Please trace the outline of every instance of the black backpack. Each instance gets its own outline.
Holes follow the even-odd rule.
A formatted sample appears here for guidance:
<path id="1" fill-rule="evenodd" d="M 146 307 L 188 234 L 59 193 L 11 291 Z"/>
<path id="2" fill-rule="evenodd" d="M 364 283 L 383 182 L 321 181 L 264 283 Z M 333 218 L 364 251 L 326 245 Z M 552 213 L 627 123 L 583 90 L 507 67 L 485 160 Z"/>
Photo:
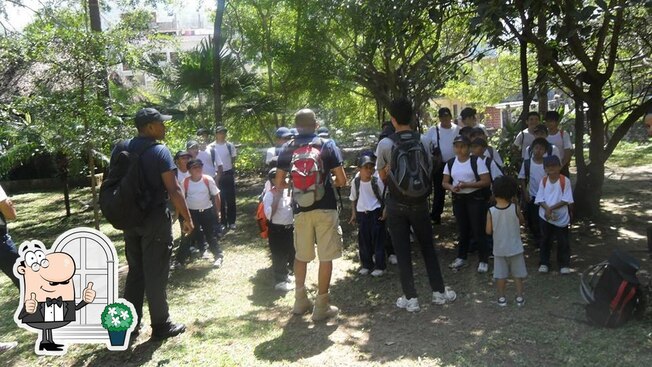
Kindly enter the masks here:
<path id="1" fill-rule="evenodd" d="M 580 291 L 582 297 L 587 304 L 585 308 L 587 319 L 593 324 L 600 326 L 612 328 L 619 327 L 635 316 L 639 317 L 643 315 L 646 305 L 646 298 L 642 287 L 636 275 L 640 266 L 637 260 L 625 252 L 615 249 L 608 260 L 590 267 L 581 274 Z"/>
<path id="2" fill-rule="evenodd" d="M 388 186 L 389 191 L 391 195 L 397 202 L 407 204 L 413 204 L 424 203 L 431 191 L 432 187 L 432 164 L 427 152 L 420 140 L 419 134 L 412 131 L 404 131 L 406 132 L 395 133 L 389 137 L 394 143 L 391 156 Z"/>
<path id="3" fill-rule="evenodd" d="M 100 187 L 99 202 L 102 213 L 109 223 L 115 228 L 121 230 L 134 228 L 142 224 L 146 216 L 154 195 L 151 190 L 147 190 L 140 157 L 145 151 L 159 143 L 153 142 L 134 152 L 129 151 L 129 139 L 116 144 L 115 153 L 112 157 L 108 172 Z"/>

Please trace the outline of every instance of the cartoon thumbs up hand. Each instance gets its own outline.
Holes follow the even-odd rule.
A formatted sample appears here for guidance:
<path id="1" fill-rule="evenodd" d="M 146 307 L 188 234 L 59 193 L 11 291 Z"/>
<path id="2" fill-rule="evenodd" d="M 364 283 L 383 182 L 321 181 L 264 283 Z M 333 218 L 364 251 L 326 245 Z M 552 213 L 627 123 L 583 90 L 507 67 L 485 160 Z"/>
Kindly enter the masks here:
<path id="1" fill-rule="evenodd" d="M 83 292 L 83 300 L 87 303 L 92 303 L 94 300 L 96 296 L 96 291 L 92 289 L 93 285 L 94 285 L 93 282 L 89 282 Z"/>
<path id="2" fill-rule="evenodd" d="M 25 311 L 30 314 L 32 314 L 36 312 L 37 307 L 38 303 L 36 299 L 36 295 L 35 293 L 31 293 L 30 298 L 25 301 Z"/>

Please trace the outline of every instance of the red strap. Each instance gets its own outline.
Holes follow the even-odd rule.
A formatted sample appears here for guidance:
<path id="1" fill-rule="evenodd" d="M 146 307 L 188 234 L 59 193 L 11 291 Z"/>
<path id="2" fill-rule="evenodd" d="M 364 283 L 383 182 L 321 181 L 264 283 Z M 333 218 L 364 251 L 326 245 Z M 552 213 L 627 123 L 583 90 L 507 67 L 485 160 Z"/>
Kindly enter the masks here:
<path id="1" fill-rule="evenodd" d="M 548 178 L 548 176 L 544 176 L 543 181 L 543 185 L 544 189 L 546 187 L 546 183 Z"/>
<path id="2" fill-rule="evenodd" d="M 560 182 L 562 193 L 562 195 L 565 189 L 565 185 L 566 181 L 565 182 L 565 177 L 566 176 L 562 175 L 560 177 Z"/>
<path id="3" fill-rule="evenodd" d="M 610 304 L 610 309 L 613 313 L 616 310 L 626 288 L 628 283 L 627 281 L 622 281 L 620 285 L 616 295 L 612 300 Z"/>
<path id="4" fill-rule="evenodd" d="M 636 293 L 636 288 L 634 287 L 632 287 L 622 303 L 619 311 L 622 312 L 622 311 L 627 303 L 628 304 L 635 295 Z"/>
<path id="5" fill-rule="evenodd" d="M 210 195 L 210 187 L 208 179 L 208 176 L 204 175 L 201 177 L 203 178 L 203 182 L 204 182 L 209 192 L 209 197 Z"/>

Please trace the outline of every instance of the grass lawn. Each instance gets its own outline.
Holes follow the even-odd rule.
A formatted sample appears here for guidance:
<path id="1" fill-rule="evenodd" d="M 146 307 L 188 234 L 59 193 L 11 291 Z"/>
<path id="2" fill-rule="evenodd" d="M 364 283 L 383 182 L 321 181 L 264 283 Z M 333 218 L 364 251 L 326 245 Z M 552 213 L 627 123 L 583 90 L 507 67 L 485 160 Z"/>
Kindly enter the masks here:
<path id="1" fill-rule="evenodd" d="M 396 266 L 389 265 L 388 273 L 380 279 L 358 276 L 355 231 L 344 222 L 348 217 L 348 206 L 340 216 L 345 235 L 345 257 L 335 262 L 331 299 L 341 310 L 339 319 L 315 325 L 307 317 L 291 317 L 292 295 L 274 291 L 266 242 L 258 238 L 253 216 L 260 185 L 240 184 L 238 227 L 224 238 L 225 260 L 223 268 L 215 271 L 208 260 L 199 260 L 188 268 L 172 273 L 168 290 L 171 316 L 175 321 L 187 323 L 188 331 L 179 337 L 160 342 L 149 341 L 150 328 L 145 329 L 127 352 L 108 352 L 104 346 L 73 345 L 63 357 L 37 357 L 32 351 L 37 335 L 16 327 L 12 321 L 19 294 L 4 275 L 0 275 L 0 341 L 18 340 L 19 347 L 0 356 L 1 366 L 61 365 L 134 366 L 232 366 L 287 365 L 308 366 L 375 365 L 406 366 L 464 365 L 571 365 L 576 366 L 605 365 L 652 366 L 652 315 L 649 311 L 644 319 L 615 330 L 599 329 L 570 319 L 584 319 L 578 290 L 579 272 L 589 265 L 601 261 L 617 246 L 630 250 L 642 261 L 646 280 L 652 267 L 645 253 L 645 228 L 652 211 L 651 196 L 652 167 L 610 168 L 605 188 L 604 215 L 593 224 L 574 224 L 571 233 L 574 274 L 564 277 L 554 273 L 543 275 L 536 274 L 538 253 L 526 245 L 526 256 L 530 275 L 526 283 L 526 307 L 518 309 L 513 302 L 513 283 L 508 286 L 510 304 L 505 308 L 497 307 L 491 274 L 477 274 L 471 265 L 457 274 L 445 267 L 454 258 L 455 222 L 447 210 L 443 225 L 434 228 L 445 281 L 458 292 L 458 301 L 442 307 L 428 304 L 429 288 L 419 251 L 415 251 L 415 278 L 422 306 L 421 313 L 410 314 L 395 307 L 394 302 L 401 293 Z M 81 212 L 81 202 L 88 200 L 89 190 L 75 190 L 73 194 L 73 219 L 64 219 L 61 193 L 48 192 L 13 195 L 21 219 L 9 226 L 15 240 L 40 239 L 49 246 L 60 233 L 76 226 L 92 224 L 91 212 Z M 101 229 L 115 242 L 123 265 L 124 253 L 120 233 L 104 224 Z M 316 263 L 309 266 L 310 283 L 315 290 Z"/>

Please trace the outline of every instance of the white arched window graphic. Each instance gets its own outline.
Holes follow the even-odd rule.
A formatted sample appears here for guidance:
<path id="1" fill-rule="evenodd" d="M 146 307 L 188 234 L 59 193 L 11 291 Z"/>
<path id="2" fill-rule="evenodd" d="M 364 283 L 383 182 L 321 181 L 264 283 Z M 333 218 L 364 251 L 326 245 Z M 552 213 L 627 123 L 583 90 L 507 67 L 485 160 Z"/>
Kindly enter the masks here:
<path id="1" fill-rule="evenodd" d="M 72 256 L 75 262 L 76 270 L 73 279 L 75 290 L 75 302 L 79 303 L 82 297 L 81 293 L 89 282 L 94 282 L 93 288 L 96 292 L 96 297 L 94 301 L 76 312 L 76 321 L 64 327 L 53 330 L 54 340 L 95 343 L 108 340 L 107 331 L 101 327 L 101 314 L 107 304 L 113 303 L 117 298 L 118 287 L 117 276 L 117 254 L 110 240 L 103 233 L 91 228 L 80 227 L 68 231 L 59 236 L 52 247 L 52 252 L 64 252 Z"/>

